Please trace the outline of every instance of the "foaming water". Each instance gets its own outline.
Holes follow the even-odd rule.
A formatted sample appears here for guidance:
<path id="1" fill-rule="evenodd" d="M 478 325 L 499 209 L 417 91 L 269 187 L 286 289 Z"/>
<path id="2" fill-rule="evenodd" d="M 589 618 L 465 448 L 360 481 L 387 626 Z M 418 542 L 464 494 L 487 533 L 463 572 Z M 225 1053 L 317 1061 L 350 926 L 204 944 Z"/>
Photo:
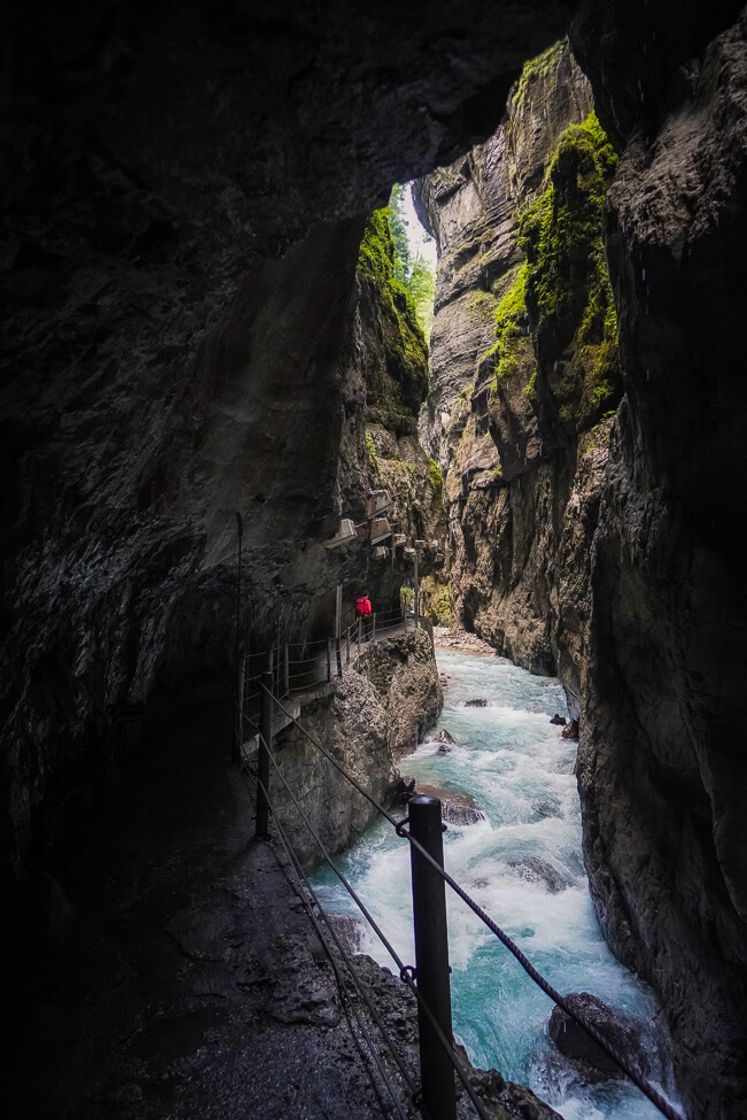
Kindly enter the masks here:
<path id="1" fill-rule="evenodd" d="M 445 755 L 431 738 L 400 764 L 404 773 L 442 789 L 471 793 L 486 819 L 460 828 L 450 823 L 444 840 L 447 869 L 518 944 L 554 987 L 563 993 L 588 991 L 638 1020 L 650 1064 L 649 1075 L 661 1083 L 663 1070 L 653 1025 L 659 1010 L 650 991 L 616 961 L 603 941 L 593 909 L 581 857 L 581 824 L 574 770 L 576 743 L 564 740 L 548 716 L 566 710 L 562 688 L 556 680 L 533 676 L 501 658 L 438 651 L 439 668 L 449 676 L 440 726 L 449 731 L 457 744 Z M 452 892 L 447 891 L 454 1028 L 476 1066 L 498 1068 L 506 1078 L 529 1085 L 567 1120 L 652 1120 L 660 1113 L 628 1082 L 615 1080 L 596 1085 L 583 1084 L 555 1050 L 546 1033 L 552 1005 L 500 943 Z M 413 960 L 409 849 L 383 822 L 371 828 L 359 842 L 337 860 L 404 960 Z M 315 878 L 324 906 L 331 912 L 355 914 L 351 900 L 329 869 L 322 869 Z M 381 944 L 367 931 L 362 949 L 384 964 L 392 964 Z M 464 706 L 475 697 L 487 701 L 486 706 Z"/>

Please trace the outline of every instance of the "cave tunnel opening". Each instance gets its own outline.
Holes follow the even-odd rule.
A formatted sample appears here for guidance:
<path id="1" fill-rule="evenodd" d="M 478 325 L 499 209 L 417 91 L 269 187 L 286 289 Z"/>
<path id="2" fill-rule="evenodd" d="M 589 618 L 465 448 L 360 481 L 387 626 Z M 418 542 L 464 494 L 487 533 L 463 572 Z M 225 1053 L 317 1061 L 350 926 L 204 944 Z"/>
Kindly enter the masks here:
<path id="1" fill-rule="evenodd" d="M 279 14 L 193 0 L 181 10 L 16 3 L 7 19 L 9 69 L 2 96 L 14 122 L 7 139 L 7 211 L 0 254 L 8 317 L 4 335 L 3 444 L 3 661 L 5 890 L 19 930 L 18 1007 L 34 992 L 48 1010 L 37 1048 L 64 1035 L 65 987 L 44 989 L 57 967 L 90 956 L 92 990 L 112 976 L 126 991 L 133 975 L 102 929 L 142 902 L 160 933 L 148 949 L 161 962 L 166 944 L 189 969 L 217 952 L 208 922 L 190 911 L 190 884 L 170 916 L 161 907 L 176 868 L 190 861 L 209 879 L 210 817 L 240 816 L 240 790 L 221 791 L 212 763 L 230 754 L 234 681 L 235 565 L 215 510 L 240 507 L 248 523 L 244 576 L 257 610 L 244 629 L 248 654 L 276 632 L 326 639 L 336 612 L 329 567 L 311 547 L 354 485 L 333 468 L 346 420 L 358 426 L 354 468 L 370 483 L 404 495 L 430 478 L 428 502 L 410 507 L 391 533 L 430 545 L 432 496 L 467 510 L 471 525 L 449 543 L 453 607 L 467 631 L 491 625 L 492 640 L 550 667 L 536 629 L 515 627 L 534 583 L 546 598 L 530 609 L 570 635 L 554 664 L 589 709 L 579 761 L 595 897 L 622 929 L 632 912 L 643 934 L 619 947 L 678 1006 L 685 962 L 696 961 L 709 997 L 691 1001 L 695 1027 L 676 1019 L 685 1088 L 705 1117 L 722 1108 L 707 1061 L 712 1054 L 735 1101 L 746 1097 L 734 1071 L 745 964 L 738 903 L 745 893 L 738 797 L 744 771 L 724 728 L 740 719 L 744 611 L 721 514 L 737 532 L 743 509 L 731 507 L 722 479 L 737 476 L 744 442 L 741 348 L 729 306 L 744 295 L 740 147 L 743 33 L 734 4 L 691 3 L 675 22 L 663 3 L 584 4 L 570 37 L 599 102 L 592 120 L 586 89 L 563 101 L 546 52 L 568 29 L 576 4 L 505 5 L 504 19 L 478 1 L 414 3 L 397 18 L 366 5 L 284 3 Z M 440 285 L 431 345 L 428 464 L 408 457 L 423 354 L 395 354 L 390 367 L 406 374 L 394 395 L 381 361 L 384 404 L 364 418 L 360 380 L 343 376 L 376 331 L 391 344 L 391 321 L 353 326 L 362 227 L 395 182 L 417 179 L 416 200 L 447 264 Z M 501 214 L 513 208 L 518 240 L 473 230 L 458 246 L 436 219 L 487 192 L 485 172 L 508 93 L 527 59 L 542 59 L 513 94 L 500 143 L 514 157 Z M 639 785 L 652 802 L 625 815 L 593 776 L 604 772 L 624 803 L 630 769 L 645 775 L 647 748 L 688 779 Z M 86 1108 L 117 1116 L 158 1090 L 94 1073 Z M 106 860 L 124 835 L 139 787 L 148 792 L 138 827 L 170 840 L 150 859 L 137 844 L 116 856 L 120 885 L 107 883 Z M 377 556 L 358 585 L 345 577 L 346 603 L 363 589 L 395 607 L 403 575 Z M 656 823 L 681 837 L 687 867 L 672 878 Z M 478 357 L 460 379 L 440 376 L 437 352 L 448 336 L 452 363 Z M 614 171 L 601 128 L 624 162 L 609 203 L 595 178 Z M 656 184 L 663 181 L 699 220 L 677 224 Z M 561 100 L 570 132 L 538 158 Z M 571 251 L 546 236 L 558 213 L 578 237 Z M 624 149 L 631 137 L 647 158 L 647 183 Z M 713 791 L 689 818 L 684 788 Z M 536 529 L 562 488 L 564 502 L 547 516 L 555 537 Z M 645 823 L 646 852 L 626 829 L 637 818 Z M 521 518 L 511 506 L 522 487 L 533 516 Z M 306 586 L 320 589 L 313 611 L 298 603 Z M 224 896 L 241 897 L 242 886 L 227 874 Z M 562 300 L 549 300 L 547 277 L 562 286 Z M 620 695 L 637 699 L 626 726 Z M 199 1023 L 184 1028 L 185 1046 L 199 1038 Z M 187 760 L 201 777 L 188 789 Z M 80 1038 L 97 1035 L 89 1018 Z"/>

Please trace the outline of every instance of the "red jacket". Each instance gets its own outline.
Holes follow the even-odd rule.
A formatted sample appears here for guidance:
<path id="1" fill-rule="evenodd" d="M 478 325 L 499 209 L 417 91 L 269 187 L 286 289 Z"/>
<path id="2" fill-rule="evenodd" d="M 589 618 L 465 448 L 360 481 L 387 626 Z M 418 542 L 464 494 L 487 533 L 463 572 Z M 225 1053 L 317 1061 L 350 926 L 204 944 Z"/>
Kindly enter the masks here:
<path id="1" fill-rule="evenodd" d="M 361 596 L 356 602 L 356 610 L 359 615 L 369 617 L 372 613 L 372 606 L 370 601 L 366 596 Z"/>

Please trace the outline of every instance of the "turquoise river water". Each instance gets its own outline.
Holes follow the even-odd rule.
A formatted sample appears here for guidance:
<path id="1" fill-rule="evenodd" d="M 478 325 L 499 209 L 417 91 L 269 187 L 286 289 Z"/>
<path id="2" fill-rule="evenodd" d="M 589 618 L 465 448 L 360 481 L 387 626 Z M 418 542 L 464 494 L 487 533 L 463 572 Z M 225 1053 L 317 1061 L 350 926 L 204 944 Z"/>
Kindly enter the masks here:
<path id="1" fill-rule="evenodd" d="M 438 651 L 439 670 L 448 676 L 441 726 L 457 741 L 448 754 L 438 753 L 438 744 L 428 740 L 400 764 L 403 773 L 443 789 L 471 793 L 484 815 L 484 820 L 461 827 L 450 824 L 445 837 L 445 862 L 449 871 L 514 939 L 551 984 L 563 993 L 587 990 L 641 1022 L 655 1080 L 662 1080 L 653 1027 L 658 1009 L 652 993 L 616 961 L 603 940 L 594 912 L 582 862 L 580 811 L 574 771 L 576 744 L 563 739 L 548 717 L 565 709 L 562 687 L 555 679 L 534 676 L 505 660 L 491 656 Z M 616 1080 L 594 1085 L 584 1085 L 555 1052 L 546 1032 L 552 1005 L 500 943 L 447 888 L 455 1033 L 477 1066 L 498 1068 L 506 1078 L 528 1085 L 568 1120 L 652 1120 L 660 1114 L 631 1084 Z M 413 960 L 409 849 L 384 822 L 371 828 L 338 862 L 405 960 Z M 314 877 L 323 903 L 329 912 L 354 914 L 353 903 L 328 868 Z M 361 948 L 383 964 L 391 964 L 383 947 L 368 933 Z M 485 707 L 465 707 L 465 701 L 479 697 L 488 701 Z"/>

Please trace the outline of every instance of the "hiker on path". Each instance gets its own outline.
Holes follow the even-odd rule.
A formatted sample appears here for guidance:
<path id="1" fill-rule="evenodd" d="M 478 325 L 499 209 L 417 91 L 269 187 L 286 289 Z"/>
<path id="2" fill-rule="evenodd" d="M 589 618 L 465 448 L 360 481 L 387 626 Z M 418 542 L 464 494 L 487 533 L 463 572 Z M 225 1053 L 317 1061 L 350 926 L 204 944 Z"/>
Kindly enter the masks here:
<path id="1" fill-rule="evenodd" d="M 372 617 L 373 615 L 372 606 L 367 592 L 365 592 L 356 600 L 356 614 L 362 621 L 362 629 L 364 640 L 368 641 L 370 639 L 372 630 Z"/>

